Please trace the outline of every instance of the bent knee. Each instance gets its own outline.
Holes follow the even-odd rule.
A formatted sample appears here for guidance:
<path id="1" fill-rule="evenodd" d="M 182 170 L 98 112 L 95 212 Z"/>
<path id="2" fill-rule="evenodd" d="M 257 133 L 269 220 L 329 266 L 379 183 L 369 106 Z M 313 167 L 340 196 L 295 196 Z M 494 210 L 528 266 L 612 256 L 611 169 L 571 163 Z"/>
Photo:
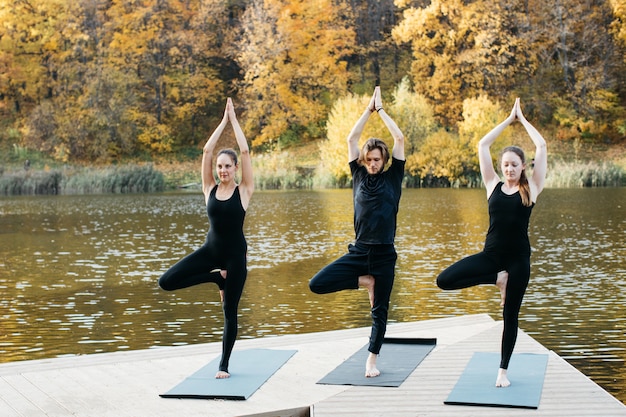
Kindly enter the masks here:
<path id="1" fill-rule="evenodd" d="M 319 287 L 311 280 L 308 285 L 311 292 L 312 291 L 314 293 L 319 294 Z"/>
<path id="2" fill-rule="evenodd" d="M 444 275 L 443 277 L 441 273 L 437 278 L 436 281 L 437 286 L 441 289 L 446 290 L 450 290 L 454 288 L 450 285 L 450 284 L 449 280 L 446 279 Z"/>
<path id="3" fill-rule="evenodd" d="M 313 278 L 309 282 L 309 289 L 314 293 L 318 294 L 322 294 L 326 292 L 323 286 L 319 285 L 318 281 Z"/>
<path id="4" fill-rule="evenodd" d="M 172 286 L 168 280 L 162 277 L 158 280 L 158 284 L 160 288 L 166 291 L 172 291 L 175 289 L 174 286 Z"/>
<path id="5" fill-rule="evenodd" d="M 442 278 L 440 274 L 436 279 L 436 285 L 441 289 L 446 289 L 445 286 L 445 282 Z"/>

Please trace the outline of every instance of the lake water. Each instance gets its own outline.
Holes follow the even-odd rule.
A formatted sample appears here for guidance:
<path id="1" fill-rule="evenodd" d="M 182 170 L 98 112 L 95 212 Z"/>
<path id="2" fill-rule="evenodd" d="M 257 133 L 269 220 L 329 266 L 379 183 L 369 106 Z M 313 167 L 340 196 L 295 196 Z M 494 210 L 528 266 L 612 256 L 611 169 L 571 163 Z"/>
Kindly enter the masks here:
<path id="1" fill-rule="evenodd" d="M 204 242 L 208 224 L 200 192 L 143 195 L 64 196 L 0 198 L 0 362 L 220 341 L 223 322 L 217 287 L 208 285 L 167 293 L 155 285 L 162 271 Z M 530 236 L 533 249 L 531 280 L 522 308 L 520 327 L 626 403 L 626 188 L 547 190 L 541 195 L 531 218 Z M 250 206 L 245 227 L 249 248 L 249 274 L 240 309 L 240 339 L 371 326 L 365 290 L 320 296 L 309 292 L 307 282 L 316 271 L 344 253 L 353 236 L 351 190 L 316 191 L 256 191 Z M 485 312 L 500 321 L 499 295 L 495 287 L 487 286 L 443 293 L 434 283 L 436 275 L 449 264 L 481 249 L 488 221 L 485 190 L 405 189 L 402 196 L 396 242 L 399 257 L 389 322 L 404 322 Z"/>

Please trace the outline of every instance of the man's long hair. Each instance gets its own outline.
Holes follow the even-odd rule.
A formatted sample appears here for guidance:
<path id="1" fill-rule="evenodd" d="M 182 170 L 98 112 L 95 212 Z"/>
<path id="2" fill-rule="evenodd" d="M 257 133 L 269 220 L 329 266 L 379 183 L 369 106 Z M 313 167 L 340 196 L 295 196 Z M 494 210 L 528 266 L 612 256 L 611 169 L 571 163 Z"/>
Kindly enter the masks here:
<path id="1" fill-rule="evenodd" d="M 376 138 L 369 138 L 365 143 L 362 148 L 357 162 L 359 165 L 363 165 L 363 162 L 367 153 L 375 149 L 379 149 L 382 155 L 383 159 L 383 167 L 387 164 L 390 155 L 389 150 L 385 142 L 380 139 Z"/>

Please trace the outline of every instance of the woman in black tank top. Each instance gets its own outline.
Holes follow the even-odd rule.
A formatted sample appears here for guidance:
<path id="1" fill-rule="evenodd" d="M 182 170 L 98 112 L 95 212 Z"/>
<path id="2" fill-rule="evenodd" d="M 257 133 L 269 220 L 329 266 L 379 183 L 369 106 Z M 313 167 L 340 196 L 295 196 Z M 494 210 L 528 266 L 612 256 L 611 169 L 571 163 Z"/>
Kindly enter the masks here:
<path id="1" fill-rule="evenodd" d="M 226 378 L 230 376 L 228 369 L 229 361 L 238 331 L 237 312 L 247 274 L 246 252 L 247 246 L 243 231 L 245 215 L 249 202 L 254 190 L 252 167 L 247 141 L 237 120 L 232 100 L 228 98 L 223 119 L 208 140 L 203 149 L 202 168 L 202 185 L 210 227 L 205 243 L 201 247 L 178 262 L 160 277 L 159 284 L 164 290 L 170 291 L 212 281 L 218 285 L 223 306 L 224 321 L 222 358 L 215 378 Z M 229 149 L 223 149 L 216 155 L 216 173 L 219 178 L 218 184 L 213 173 L 213 155 L 217 142 L 229 121 L 233 128 L 242 160 L 238 164 L 236 151 Z M 237 184 L 234 176 L 241 165 L 241 182 Z"/>
<path id="2" fill-rule="evenodd" d="M 517 337 L 518 319 L 523 297 L 530 278 L 530 245 L 528 237 L 528 229 L 529 219 L 537 197 L 543 189 L 547 166 L 546 142 L 541 135 L 524 117 L 517 99 L 508 118 L 483 137 L 479 143 L 478 150 L 481 173 L 487 192 L 489 212 L 489 226 L 483 251 L 465 258 L 445 269 L 437 278 L 437 285 L 444 290 L 454 290 L 482 284 L 495 284 L 500 291 L 504 326 L 502 339 L 500 368 L 496 380 L 496 387 L 506 387 L 510 385 L 507 375 L 507 370 Z M 525 175 L 526 164 L 524 154 L 520 148 L 512 146 L 504 149 L 501 154 L 500 165 L 503 176 L 501 180 L 493 165 L 490 148 L 502 131 L 516 120 L 523 125 L 536 147 L 532 175 L 529 179 Z"/>

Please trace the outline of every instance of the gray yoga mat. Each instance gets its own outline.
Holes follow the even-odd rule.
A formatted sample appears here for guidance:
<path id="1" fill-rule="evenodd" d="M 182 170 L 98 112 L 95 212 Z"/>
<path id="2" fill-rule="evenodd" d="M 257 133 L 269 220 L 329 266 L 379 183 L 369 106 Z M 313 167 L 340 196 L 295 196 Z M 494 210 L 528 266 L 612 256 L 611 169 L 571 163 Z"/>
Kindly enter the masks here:
<path id="1" fill-rule="evenodd" d="M 215 375 L 218 370 L 220 357 L 218 357 L 188 377 L 164 394 L 159 395 L 164 398 L 224 399 L 233 400 L 246 400 L 295 354 L 296 350 L 250 349 L 239 351 L 233 351 L 230 360 L 229 370 L 230 378 L 224 379 L 216 379 Z"/>
<path id="2" fill-rule="evenodd" d="M 548 359 L 548 354 L 512 354 L 507 373 L 508 378 L 511 382 L 511 386 L 504 388 L 494 387 L 500 360 L 500 354 L 488 352 L 475 352 L 452 391 L 444 402 L 444 404 L 537 409 L 540 401 Z"/>
<path id="3" fill-rule="evenodd" d="M 339 385 L 394 387 L 400 386 L 404 381 L 430 352 L 436 346 L 436 339 L 410 338 L 385 338 L 380 354 L 377 360 L 377 368 L 382 372 L 379 376 L 371 378 L 365 377 L 365 363 L 369 354 L 367 344 L 316 383 L 318 384 Z"/>

